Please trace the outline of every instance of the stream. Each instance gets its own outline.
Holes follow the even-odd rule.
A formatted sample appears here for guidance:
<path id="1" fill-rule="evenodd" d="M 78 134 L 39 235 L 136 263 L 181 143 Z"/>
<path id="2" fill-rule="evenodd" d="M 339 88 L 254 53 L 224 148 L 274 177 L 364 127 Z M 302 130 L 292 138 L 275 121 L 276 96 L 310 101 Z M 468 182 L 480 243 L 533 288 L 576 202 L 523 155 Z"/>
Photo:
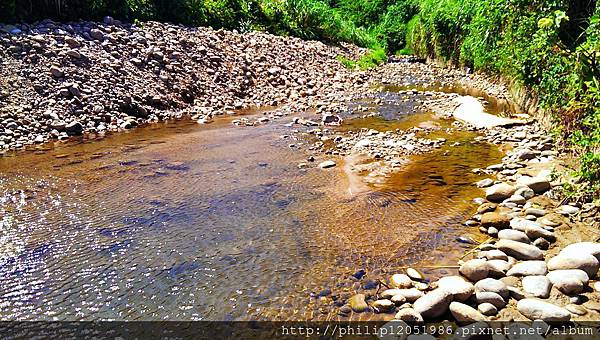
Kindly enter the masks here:
<path id="1" fill-rule="evenodd" d="M 334 158 L 339 166 L 324 170 L 311 163 L 307 169 L 298 169 L 298 164 L 306 161 L 310 138 L 290 133 L 289 118 L 254 127 L 238 127 L 231 124 L 235 116 L 219 118 L 207 126 L 185 119 L 142 127 L 123 133 L 94 138 L 90 137 L 0 156 L 0 320 L 282 320 L 335 319 L 337 309 L 331 304 L 323 305 L 314 295 L 328 288 L 334 293 L 360 285 L 349 278 L 362 268 L 370 278 L 390 276 L 408 266 L 419 268 L 430 278 L 448 273 L 455 269 L 427 269 L 432 265 L 453 265 L 468 246 L 455 241 L 460 235 L 482 241 L 485 237 L 476 229 L 461 225 L 475 210 L 473 199 L 482 193 L 472 183 L 483 178 L 470 170 L 499 162 L 502 155 L 496 146 L 474 141 L 478 133 L 462 131 L 446 132 L 452 122 L 425 112 L 412 112 L 410 103 L 390 88 L 381 88 L 382 103 L 356 102 L 381 115 L 367 118 L 347 117 L 338 132 L 370 127 L 381 131 L 422 126 L 440 126 L 428 138 L 444 138 L 448 141 L 439 149 L 412 157 L 402 170 L 379 181 L 365 183 L 367 189 L 351 194 L 343 157 L 319 155 L 317 161 Z M 245 112 L 248 117 L 262 116 L 261 110 Z"/>

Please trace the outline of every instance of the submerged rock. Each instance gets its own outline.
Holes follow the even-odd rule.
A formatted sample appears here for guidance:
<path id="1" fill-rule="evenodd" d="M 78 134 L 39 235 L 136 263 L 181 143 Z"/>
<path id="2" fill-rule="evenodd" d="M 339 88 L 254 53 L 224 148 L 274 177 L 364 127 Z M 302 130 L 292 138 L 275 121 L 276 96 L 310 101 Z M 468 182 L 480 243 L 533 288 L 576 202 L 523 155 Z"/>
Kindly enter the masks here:
<path id="1" fill-rule="evenodd" d="M 363 294 L 356 294 L 349 299 L 348 302 L 353 311 L 359 313 L 367 311 L 369 307 L 365 300 L 365 295 Z"/>

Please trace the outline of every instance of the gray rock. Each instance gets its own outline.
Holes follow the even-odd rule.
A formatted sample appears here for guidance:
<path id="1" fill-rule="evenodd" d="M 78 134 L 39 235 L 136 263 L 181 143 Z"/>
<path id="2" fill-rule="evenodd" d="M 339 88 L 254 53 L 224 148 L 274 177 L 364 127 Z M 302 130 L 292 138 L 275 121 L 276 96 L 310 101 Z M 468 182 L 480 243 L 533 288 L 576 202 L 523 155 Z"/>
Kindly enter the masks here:
<path id="1" fill-rule="evenodd" d="M 510 240 L 503 239 L 498 241 L 496 245 L 498 249 L 515 258 L 518 260 L 539 260 L 543 259 L 543 255 L 542 251 L 538 248 L 532 245 Z"/>
<path id="2" fill-rule="evenodd" d="M 103 41 L 105 37 L 105 35 L 101 30 L 97 29 L 91 29 L 90 31 L 90 35 L 93 39 Z"/>
<path id="3" fill-rule="evenodd" d="M 553 285 L 557 285 L 559 282 L 573 277 L 578 279 L 587 285 L 589 281 L 589 277 L 585 271 L 577 269 L 571 269 L 569 270 L 559 270 L 551 271 L 546 275 L 552 283 Z"/>
<path id="4" fill-rule="evenodd" d="M 480 281 L 475 284 L 475 292 L 493 292 L 499 294 L 505 301 L 509 296 L 509 292 L 505 283 L 499 280 L 491 278 L 487 278 Z"/>
<path id="5" fill-rule="evenodd" d="M 548 298 L 552 287 L 550 280 L 545 276 L 527 276 L 522 279 L 522 283 L 523 289 L 526 293 L 530 294 L 534 297 L 541 298 Z"/>
<path id="6" fill-rule="evenodd" d="M 489 260 L 487 262 L 489 269 L 489 276 L 496 278 L 501 278 L 505 276 L 506 276 L 506 272 L 511 268 L 511 264 L 507 261 L 503 260 Z"/>
<path id="7" fill-rule="evenodd" d="M 486 258 L 488 260 L 502 260 L 506 261 L 508 260 L 508 256 L 503 252 L 499 250 L 495 249 L 487 251 L 483 251 L 479 253 L 478 257 L 482 258 Z"/>
<path id="8" fill-rule="evenodd" d="M 63 70 L 58 67 L 54 65 L 50 67 L 50 71 L 53 76 L 57 78 L 60 78 L 64 76 Z"/>
<path id="9" fill-rule="evenodd" d="M 404 295 L 399 294 L 397 295 L 392 296 L 390 300 L 395 304 L 397 305 L 401 305 L 407 302 L 406 297 L 404 297 Z"/>
<path id="10" fill-rule="evenodd" d="M 516 188 L 506 183 L 500 183 L 488 188 L 486 191 L 486 199 L 492 202 L 501 202 L 506 199 L 512 196 L 516 190 Z"/>
<path id="11" fill-rule="evenodd" d="M 498 310 L 493 304 L 489 303 L 482 303 L 478 305 L 478 311 L 482 314 L 488 316 L 492 316 L 497 314 Z"/>
<path id="12" fill-rule="evenodd" d="M 533 245 L 542 250 L 546 250 L 549 249 L 550 246 L 550 242 L 549 241 L 545 239 L 540 237 L 533 242 Z"/>
<path id="13" fill-rule="evenodd" d="M 521 300 L 517 304 L 517 310 L 526 317 L 532 320 L 541 320 L 549 322 L 565 322 L 570 320 L 571 315 L 568 310 L 538 299 L 528 299 L 530 298 Z"/>
<path id="14" fill-rule="evenodd" d="M 507 272 L 507 276 L 527 276 L 542 275 L 546 275 L 548 270 L 547 266 L 545 261 L 525 261 L 516 264 Z"/>
<path id="15" fill-rule="evenodd" d="M 508 289 L 510 293 L 510 297 L 518 301 L 522 299 L 526 298 L 526 296 L 524 292 L 520 289 L 516 287 L 513 287 L 509 286 Z"/>
<path id="16" fill-rule="evenodd" d="M 501 230 L 498 234 L 498 238 L 501 239 L 510 240 L 519 242 L 524 243 L 530 243 L 530 240 L 524 232 L 516 230 L 510 229 L 504 229 L 506 230 Z"/>
<path id="17" fill-rule="evenodd" d="M 394 296 L 399 295 L 401 294 L 403 290 L 401 289 L 394 288 L 390 289 L 387 289 L 383 291 L 380 293 L 380 297 L 383 299 L 390 299 Z"/>
<path id="18" fill-rule="evenodd" d="M 451 313 L 456 320 L 460 324 L 468 324 L 479 321 L 485 321 L 485 316 L 475 309 L 465 304 L 455 301 L 450 303 L 449 308 Z"/>
<path id="19" fill-rule="evenodd" d="M 395 319 L 404 321 L 406 322 L 423 323 L 424 321 L 423 317 L 415 310 L 412 308 L 403 308 L 398 311 L 395 316 Z"/>
<path id="20" fill-rule="evenodd" d="M 487 277 L 489 272 L 489 267 L 485 260 L 481 259 L 474 259 L 465 262 L 459 269 L 460 274 L 464 276 L 469 280 L 473 282 L 476 282 Z"/>
<path id="21" fill-rule="evenodd" d="M 422 297 L 415 301 L 413 307 L 417 312 L 425 318 L 434 318 L 440 316 L 446 312 L 451 302 L 453 297 L 451 293 L 445 290 L 441 289 L 436 289 L 426 294 Z"/>
<path id="22" fill-rule="evenodd" d="M 524 187 L 520 188 L 515 191 L 515 195 L 519 195 L 526 199 L 527 200 L 532 198 L 535 196 L 535 192 L 531 189 L 528 187 Z"/>
<path id="23" fill-rule="evenodd" d="M 572 251 L 566 253 L 561 252 L 559 255 L 552 258 L 548 261 L 548 269 L 551 271 L 555 270 L 574 269 L 579 269 L 585 271 L 588 277 L 595 277 L 597 273 L 600 266 L 598 259 L 594 256 L 589 254 L 583 253 L 576 254 Z"/>
<path id="24" fill-rule="evenodd" d="M 78 135 L 82 134 L 83 130 L 83 125 L 77 121 L 73 121 L 65 126 L 65 128 L 68 134 L 71 135 Z"/>
<path id="25" fill-rule="evenodd" d="M 528 239 L 534 240 L 541 237 L 548 240 L 549 241 L 554 242 L 556 239 L 553 233 L 539 226 L 538 226 L 531 225 L 527 226 L 525 230 L 525 234 L 530 238 Z"/>
<path id="26" fill-rule="evenodd" d="M 407 274 L 411 279 L 420 281 L 425 279 L 425 277 L 421 272 L 416 269 L 408 267 L 406 271 Z"/>
<path id="27" fill-rule="evenodd" d="M 468 282 L 459 276 L 447 276 L 439 279 L 438 284 L 438 288 L 446 290 L 453 295 L 453 300 L 461 302 L 465 301 L 471 297 L 474 293 L 474 285 Z"/>

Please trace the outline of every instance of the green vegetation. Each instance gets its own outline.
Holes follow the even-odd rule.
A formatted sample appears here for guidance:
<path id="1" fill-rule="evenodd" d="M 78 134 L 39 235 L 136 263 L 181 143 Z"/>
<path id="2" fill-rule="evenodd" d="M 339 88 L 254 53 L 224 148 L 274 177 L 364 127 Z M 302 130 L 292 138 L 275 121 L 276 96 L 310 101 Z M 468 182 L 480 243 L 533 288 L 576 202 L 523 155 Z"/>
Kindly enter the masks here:
<path id="1" fill-rule="evenodd" d="M 32 0 L 28 1 L 0 0 L 0 21 L 32 21 L 48 17 L 59 20 L 90 19 L 98 20 L 107 15 L 130 21 L 160 20 L 193 25 L 206 25 L 242 30 L 263 30 L 282 35 L 289 35 L 332 42 L 350 42 L 370 48 L 370 52 L 356 61 L 339 58 L 342 63 L 352 69 L 367 69 L 385 61 L 385 53 L 412 54 L 432 58 L 505 78 L 516 88 L 528 90 L 539 99 L 539 107 L 552 114 L 556 122 L 556 134 L 562 137 L 563 144 L 581 157 L 579 173 L 585 195 L 597 197 L 600 192 L 600 67 L 597 60 L 600 56 L 600 12 L 596 0 Z"/>

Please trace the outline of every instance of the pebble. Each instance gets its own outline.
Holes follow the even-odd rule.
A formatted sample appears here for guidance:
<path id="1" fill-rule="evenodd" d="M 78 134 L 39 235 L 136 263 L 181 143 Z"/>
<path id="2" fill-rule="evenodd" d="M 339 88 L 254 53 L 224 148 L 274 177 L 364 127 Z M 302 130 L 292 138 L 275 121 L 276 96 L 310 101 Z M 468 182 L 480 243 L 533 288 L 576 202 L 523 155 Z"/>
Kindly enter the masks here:
<path id="1" fill-rule="evenodd" d="M 372 306 L 378 314 L 379 313 L 383 313 L 391 311 L 395 308 L 395 303 L 389 300 L 385 299 L 381 299 L 373 302 Z"/>
<path id="2" fill-rule="evenodd" d="M 499 294 L 505 301 L 509 296 L 509 292 L 505 283 L 499 280 L 491 278 L 488 278 L 481 280 L 475 284 L 475 292 L 493 292 Z"/>
<path id="3" fill-rule="evenodd" d="M 506 305 L 506 301 L 498 294 L 493 292 L 477 292 L 475 295 L 475 300 L 478 304 L 485 303 L 489 303 L 495 306 L 496 308 L 501 309 Z"/>
<path id="4" fill-rule="evenodd" d="M 408 268 L 406 271 L 407 274 L 411 279 L 419 281 L 425 280 L 425 276 L 419 271 L 413 268 Z"/>
<path id="5" fill-rule="evenodd" d="M 512 229 L 505 229 L 498 232 L 498 237 L 499 239 L 510 240 L 525 243 L 530 243 L 530 239 L 528 237 L 524 232 Z"/>

